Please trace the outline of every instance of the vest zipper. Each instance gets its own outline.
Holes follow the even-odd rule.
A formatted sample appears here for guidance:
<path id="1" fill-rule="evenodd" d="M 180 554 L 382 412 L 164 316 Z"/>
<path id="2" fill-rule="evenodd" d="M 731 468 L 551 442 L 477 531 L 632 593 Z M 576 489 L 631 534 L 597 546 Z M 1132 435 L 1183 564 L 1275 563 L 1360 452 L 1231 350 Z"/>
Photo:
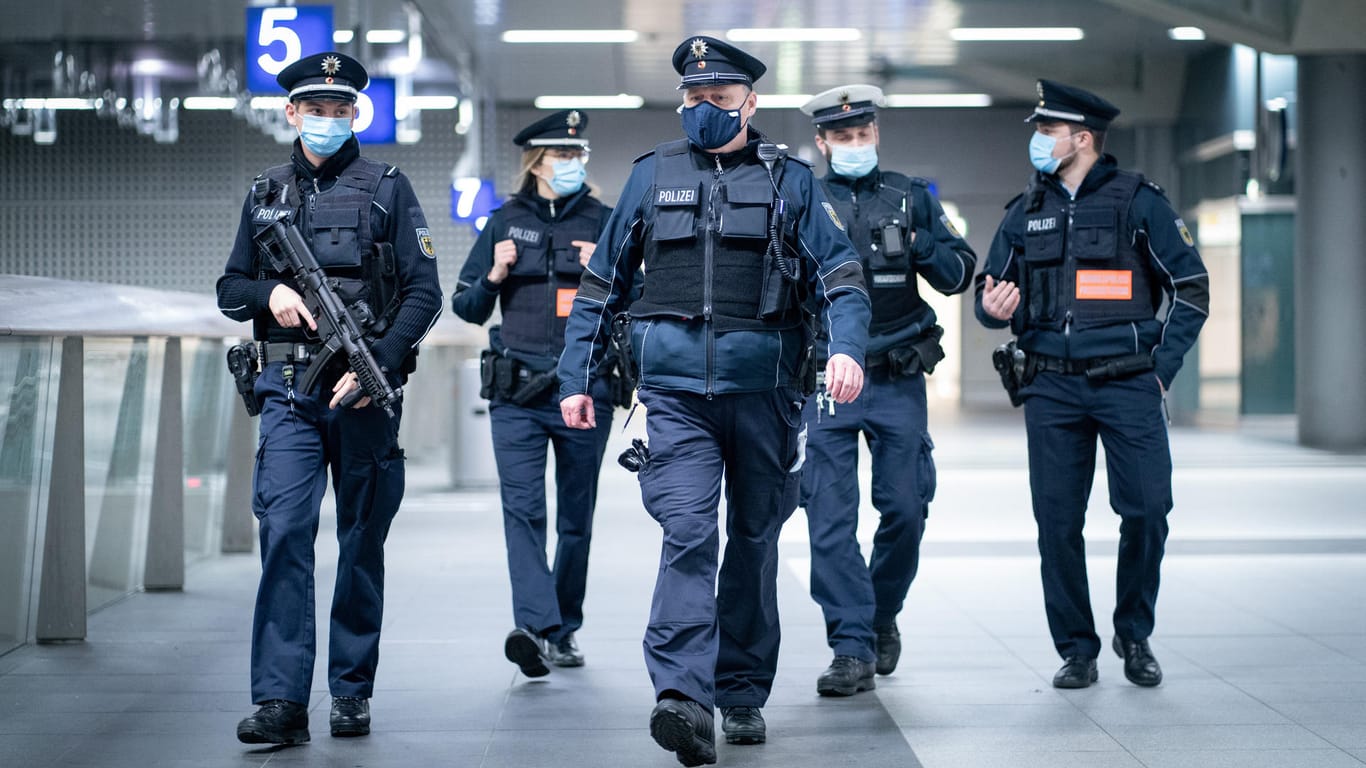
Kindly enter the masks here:
<path id="1" fill-rule="evenodd" d="M 714 367 L 715 344 L 712 309 L 713 254 L 714 232 L 719 232 L 719 226 L 716 220 L 715 197 L 724 172 L 718 155 L 714 155 L 716 165 L 713 183 L 709 191 L 706 227 L 706 240 L 704 248 L 704 285 L 703 308 L 705 355 L 705 393 L 709 400 L 713 397 L 715 372 Z"/>
<path id="2" fill-rule="evenodd" d="M 545 248 L 547 276 L 547 290 L 549 310 L 547 320 L 545 343 L 544 349 L 546 356 L 553 356 L 553 352 L 556 322 L 558 314 L 558 285 L 554 266 L 555 252 L 552 246 Z M 552 225 L 543 236 L 549 241 L 546 245 L 553 246 L 553 220 Z M 554 204 L 551 200 L 551 208 L 552 220 L 554 216 Z"/>
<path id="3" fill-rule="evenodd" d="M 1070 360 L 1070 332 L 1073 316 L 1072 312 L 1069 308 L 1065 314 L 1063 333 L 1064 331 L 1064 358 Z"/>
<path id="4" fill-rule="evenodd" d="M 543 351 L 546 356 L 554 356 L 555 327 L 558 314 L 558 285 L 554 267 L 555 251 L 553 247 L 553 230 L 557 214 L 554 200 L 547 200 L 549 213 L 551 217 L 550 226 L 545 229 L 543 236 L 546 247 L 547 302 L 549 307 Z"/>
<path id="5" fill-rule="evenodd" d="M 1064 288 L 1064 294 L 1061 298 L 1070 306 L 1074 300 L 1076 288 L 1076 261 L 1070 249 L 1073 232 L 1073 222 L 1076 204 L 1074 199 L 1069 202 L 1067 213 L 1067 224 L 1064 235 L 1064 262 L 1063 273 L 1069 277 Z M 1072 308 L 1065 311 L 1064 322 L 1064 358 L 1070 360 L 1070 333 L 1073 316 Z"/>

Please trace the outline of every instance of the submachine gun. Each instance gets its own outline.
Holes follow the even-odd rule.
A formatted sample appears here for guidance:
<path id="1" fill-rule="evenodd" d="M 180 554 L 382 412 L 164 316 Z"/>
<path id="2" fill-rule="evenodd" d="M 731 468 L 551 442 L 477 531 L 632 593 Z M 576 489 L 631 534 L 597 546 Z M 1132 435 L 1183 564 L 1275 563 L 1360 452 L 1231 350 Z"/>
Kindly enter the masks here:
<path id="1" fill-rule="evenodd" d="M 308 243 L 293 223 L 287 224 L 277 220 L 255 234 L 255 241 L 269 257 L 276 272 L 293 275 L 302 290 L 305 304 L 317 323 L 317 331 L 322 346 L 302 375 L 299 385 L 302 390 L 308 391 L 329 361 L 339 351 L 345 354 L 351 371 L 356 375 L 361 388 L 351 391 L 340 403 L 340 407 L 350 407 L 363 396 L 368 396 L 392 418 L 394 414 L 393 406 L 401 401 L 403 389 L 390 387 L 384 371 L 374 358 L 362 327 L 374 322 L 367 307 L 361 302 L 349 309 L 338 296 L 316 259 Z"/>

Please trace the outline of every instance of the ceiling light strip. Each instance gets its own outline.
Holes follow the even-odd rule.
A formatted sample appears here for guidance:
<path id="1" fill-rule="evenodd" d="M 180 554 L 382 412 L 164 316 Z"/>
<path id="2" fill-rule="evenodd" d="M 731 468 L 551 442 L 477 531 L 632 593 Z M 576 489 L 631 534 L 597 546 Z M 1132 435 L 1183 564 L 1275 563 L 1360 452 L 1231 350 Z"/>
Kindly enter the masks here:
<path id="1" fill-rule="evenodd" d="M 524 44 L 618 44 L 635 42 L 639 37 L 639 33 L 629 29 L 591 29 L 569 30 L 549 29 L 545 30 L 523 29 L 505 31 L 502 35 L 502 42 Z"/>
<path id="2" fill-rule="evenodd" d="M 644 99 L 638 95 L 618 94 L 614 96 L 595 95 L 545 95 L 537 97 L 534 101 L 534 106 L 539 109 L 553 110 L 558 109 L 637 109 L 644 105 Z"/>
<path id="3" fill-rule="evenodd" d="M 1206 34 L 1202 28 L 1191 26 L 1179 26 L 1168 29 L 1168 35 L 1170 39 L 1180 41 L 1200 41 L 1206 39 Z"/>
<path id="4" fill-rule="evenodd" d="M 889 94 L 885 96 L 884 106 L 890 108 L 983 108 L 991 106 L 992 102 L 990 95 L 983 93 L 943 93 L 939 94 Z"/>
<path id="5" fill-rule="evenodd" d="M 1078 41 L 1084 39 L 1084 31 L 1078 27 L 961 27 L 952 29 L 949 34 L 951 39 L 961 42 L 977 41 L 990 42 L 1023 41 L 1028 42 L 1051 41 Z"/>
<path id="6" fill-rule="evenodd" d="M 858 28 L 792 28 L 737 28 L 728 30 L 725 34 L 727 39 L 737 42 L 847 42 L 860 40 L 862 35 Z"/>

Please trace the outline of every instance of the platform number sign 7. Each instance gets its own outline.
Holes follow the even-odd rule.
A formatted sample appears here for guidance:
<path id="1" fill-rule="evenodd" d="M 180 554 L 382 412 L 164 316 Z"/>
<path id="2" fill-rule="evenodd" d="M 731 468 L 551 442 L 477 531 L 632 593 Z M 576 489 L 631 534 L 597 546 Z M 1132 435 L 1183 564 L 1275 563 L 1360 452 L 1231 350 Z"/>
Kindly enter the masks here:
<path id="1" fill-rule="evenodd" d="M 280 91 L 275 78 L 285 67 L 303 57 L 332 49 L 333 19 L 331 6 L 325 5 L 250 7 L 246 9 L 246 66 L 248 91 L 266 94 Z"/>

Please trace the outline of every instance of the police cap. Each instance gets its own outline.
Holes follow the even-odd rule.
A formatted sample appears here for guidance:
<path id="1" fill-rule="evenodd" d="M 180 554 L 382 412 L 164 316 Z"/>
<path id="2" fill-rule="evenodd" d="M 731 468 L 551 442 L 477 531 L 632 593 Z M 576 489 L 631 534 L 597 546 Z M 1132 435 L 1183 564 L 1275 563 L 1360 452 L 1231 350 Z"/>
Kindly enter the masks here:
<path id="1" fill-rule="evenodd" d="M 588 122 L 587 114 L 578 110 L 559 110 L 523 129 L 512 139 L 515 145 L 526 148 L 545 146 L 558 146 L 587 147 L 588 142 L 584 135 Z"/>
<path id="2" fill-rule="evenodd" d="M 683 41 L 675 50 L 672 57 L 673 68 L 683 77 L 678 89 L 733 84 L 741 84 L 750 86 L 766 72 L 766 66 L 756 58 L 735 46 L 708 36 L 694 36 Z"/>
<path id="3" fill-rule="evenodd" d="M 288 92 L 290 101 L 305 99 L 326 99 L 353 102 L 357 99 L 358 93 L 368 85 L 368 75 L 364 67 L 355 59 L 342 53 L 329 51 L 301 58 L 283 69 L 277 76 L 277 83 Z"/>
<path id="4" fill-rule="evenodd" d="M 878 104 L 883 100 L 883 92 L 878 87 L 865 84 L 854 84 L 833 88 L 816 95 L 800 107 L 802 112 L 812 117 L 813 124 L 819 129 L 848 128 L 867 124 L 876 120 Z"/>
<path id="5" fill-rule="evenodd" d="M 1119 108 L 1099 96 L 1082 89 L 1048 80 L 1041 79 L 1037 82 L 1036 89 L 1039 99 L 1033 113 L 1027 118 L 1026 122 L 1066 121 L 1080 124 L 1103 131 L 1120 112 Z"/>

